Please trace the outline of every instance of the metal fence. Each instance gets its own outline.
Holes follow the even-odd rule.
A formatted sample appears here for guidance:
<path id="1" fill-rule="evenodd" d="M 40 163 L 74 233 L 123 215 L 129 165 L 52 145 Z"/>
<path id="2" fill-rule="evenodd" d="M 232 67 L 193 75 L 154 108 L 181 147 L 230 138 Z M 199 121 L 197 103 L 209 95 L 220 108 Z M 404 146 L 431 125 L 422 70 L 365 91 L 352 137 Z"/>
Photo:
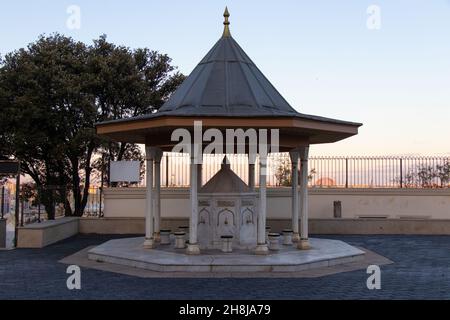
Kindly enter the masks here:
<path id="1" fill-rule="evenodd" d="M 450 157 L 309 157 L 309 187 L 318 188 L 450 188 Z M 161 187 L 189 187 L 189 156 L 181 154 L 165 153 L 161 162 Z M 267 180 L 268 186 L 290 186 L 290 171 L 291 165 L 289 155 L 281 153 L 268 155 L 268 173 Z M 103 214 L 103 193 L 100 187 L 94 186 L 89 189 L 89 196 L 83 215 L 101 217 Z M 20 205 L 21 221 L 25 224 L 39 220 L 41 212 L 45 218 L 45 209 L 41 206 L 37 205 L 35 200 L 21 201 Z M 13 188 L 0 187 L 0 211 L 3 216 L 13 219 L 15 193 Z M 206 183 L 220 168 L 224 155 L 205 155 L 203 159 L 202 182 Z M 232 169 L 244 182 L 248 183 L 248 158 L 244 155 L 227 155 Z M 64 205 L 55 202 L 56 215 L 64 215 Z M 258 160 L 256 166 L 256 186 L 259 182 Z M 145 180 L 135 186 L 145 187 Z M 74 200 L 69 200 L 72 204 Z"/>
<path id="2" fill-rule="evenodd" d="M 102 188 L 94 187 L 96 188 L 91 188 L 89 191 L 88 200 L 84 211 L 84 215 L 87 216 L 102 217 L 103 215 L 103 193 L 101 189 Z"/>
<path id="3" fill-rule="evenodd" d="M 39 222 L 47 219 L 44 205 L 40 204 L 38 197 L 33 197 L 29 199 L 22 199 L 19 203 L 19 225 L 24 225 L 35 222 Z M 15 225 L 15 214 L 16 210 L 15 195 L 15 188 L 9 188 L 4 185 L 0 187 L 0 217 L 7 219 L 9 223 Z M 87 202 L 84 212 L 84 216 L 92 217 L 99 217 L 103 216 L 103 194 L 100 187 L 91 187 L 89 191 Z M 56 217 L 63 216 L 66 214 L 63 203 L 55 201 L 53 205 Z M 72 208 L 74 207 L 73 202 L 73 197 L 69 191 L 67 195 Z"/>
<path id="4" fill-rule="evenodd" d="M 360 188 L 450 188 L 450 157 L 375 157 L 309 157 L 309 187 Z M 161 169 L 161 186 L 166 187 L 189 187 L 189 159 L 188 155 L 167 153 L 162 158 Z M 288 153 L 270 154 L 268 160 L 268 173 L 267 182 L 269 186 L 288 185 L 290 180 L 290 159 Z M 202 180 L 204 184 L 219 170 L 224 155 L 204 155 L 203 161 Z M 248 160 L 246 155 L 228 155 L 232 170 L 244 181 L 248 183 Z M 258 162 L 256 166 L 256 184 L 258 184 Z"/>
<path id="5" fill-rule="evenodd" d="M 450 157 L 312 157 L 310 161 L 311 174 L 310 185 L 316 187 L 370 188 L 446 188 L 450 187 Z"/>

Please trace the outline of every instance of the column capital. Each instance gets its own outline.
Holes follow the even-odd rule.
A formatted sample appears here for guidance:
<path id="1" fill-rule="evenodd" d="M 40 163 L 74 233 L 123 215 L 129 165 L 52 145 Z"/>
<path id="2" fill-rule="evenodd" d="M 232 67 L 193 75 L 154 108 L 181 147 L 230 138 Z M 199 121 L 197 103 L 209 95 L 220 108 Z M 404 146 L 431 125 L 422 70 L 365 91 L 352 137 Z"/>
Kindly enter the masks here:
<path id="1" fill-rule="evenodd" d="M 196 143 L 192 143 L 190 147 L 190 151 L 189 155 L 190 157 L 190 162 L 196 164 L 202 164 L 203 162 L 203 151 L 202 146 Z"/>
<path id="2" fill-rule="evenodd" d="M 300 155 L 299 151 L 297 150 L 299 149 L 294 149 L 290 151 L 289 150 L 289 155 L 292 163 L 297 163 L 299 159 Z"/>
<path id="3" fill-rule="evenodd" d="M 254 192 L 255 184 L 255 164 L 253 163 L 249 163 L 248 168 L 248 185 Z"/>
<path id="4" fill-rule="evenodd" d="M 159 148 L 150 146 L 146 146 L 145 148 L 146 152 L 146 160 L 152 160 L 156 162 L 160 162 L 163 154 L 163 151 Z"/>
<path id="5" fill-rule="evenodd" d="M 298 149 L 300 157 L 300 160 L 303 161 L 307 161 L 309 156 L 309 146 L 304 146 L 306 147 L 299 147 Z"/>
<path id="6" fill-rule="evenodd" d="M 256 154 L 252 153 L 249 153 L 248 156 L 248 164 L 251 165 L 255 165 L 256 163 Z"/>
<path id="7" fill-rule="evenodd" d="M 262 153 L 260 154 L 259 155 L 259 163 L 260 167 L 262 165 L 266 166 L 267 164 L 268 154 L 266 153 Z"/>

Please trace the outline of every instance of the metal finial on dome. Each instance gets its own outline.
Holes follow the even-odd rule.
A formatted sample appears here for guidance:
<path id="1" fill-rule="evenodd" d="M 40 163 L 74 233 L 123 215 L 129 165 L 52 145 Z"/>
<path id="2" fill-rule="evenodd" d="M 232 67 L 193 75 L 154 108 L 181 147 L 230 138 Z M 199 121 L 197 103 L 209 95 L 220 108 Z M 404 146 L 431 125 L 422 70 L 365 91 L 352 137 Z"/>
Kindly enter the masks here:
<path id="1" fill-rule="evenodd" d="M 228 11 L 228 9 L 226 6 L 225 11 L 223 15 L 224 17 L 225 18 L 223 23 L 224 25 L 223 37 L 230 37 L 231 35 L 229 28 L 230 23 L 228 19 L 229 19 L 230 15 Z"/>
<path id="2" fill-rule="evenodd" d="M 225 158 L 224 156 L 221 166 L 223 168 L 230 168 L 230 163 L 227 156 L 225 154 Z"/>

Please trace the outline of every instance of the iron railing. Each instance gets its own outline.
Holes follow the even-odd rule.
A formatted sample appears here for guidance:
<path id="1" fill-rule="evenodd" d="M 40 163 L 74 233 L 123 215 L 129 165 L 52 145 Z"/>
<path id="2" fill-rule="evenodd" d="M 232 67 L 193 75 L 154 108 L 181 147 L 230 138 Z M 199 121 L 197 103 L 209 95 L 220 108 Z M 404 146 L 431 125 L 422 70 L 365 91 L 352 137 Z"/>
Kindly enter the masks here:
<path id="1" fill-rule="evenodd" d="M 311 157 L 309 164 L 311 172 L 310 186 L 315 187 L 367 188 L 450 188 L 450 157 Z"/>
<path id="2" fill-rule="evenodd" d="M 450 157 L 395 157 L 366 156 L 362 157 L 309 157 L 309 187 L 362 188 L 450 188 Z M 189 159 L 188 155 L 165 153 L 161 163 L 162 169 L 161 183 L 162 187 L 189 187 Z M 267 185 L 272 186 L 289 185 L 290 177 L 290 159 L 288 154 L 279 153 L 268 156 L 268 168 Z M 203 183 L 207 182 L 220 168 L 223 156 L 205 155 L 203 159 L 203 170 L 202 179 Z M 246 155 L 228 155 L 233 170 L 243 181 L 248 182 L 248 161 Z M 256 165 L 256 183 L 258 186 L 258 165 Z"/>
<path id="3" fill-rule="evenodd" d="M 42 190 L 36 190 L 36 196 L 26 200 L 22 198 L 19 204 L 19 225 L 23 226 L 30 223 L 46 220 L 45 208 L 43 204 L 39 204 L 39 194 L 46 192 Z M 4 185 L 0 187 L 0 217 L 7 219 L 10 223 L 14 224 L 16 208 L 15 195 L 15 188 L 9 188 Z M 91 187 L 89 191 L 87 202 L 84 212 L 84 216 L 93 217 L 103 217 L 103 193 L 100 187 Z M 66 214 L 63 203 L 57 199 L 53 204 L 56 217 L 63 216 Z M 73 201 L 73 197 L 70 191 L 65 192 L 73 209 Z"/>
<path id="4" fill-rule="evenodd" d="M 315 188 L 450 188 L 450 157 L 441 156 L 431 157 L 365 157 L 309 157 L 309 187 Z M 189 156 L 180 154 L 165 153 L 161 163 L 161 186 L 167 188 L 180 188 L 189 186 Z M 290 169 L 291 165 L 289 155 L 281 153 L 279 154 L 271 154 L 268 158 L 268 171 L 267 182 L 269 187 L 284 186 L 290 186 Z M 102 188 L 95 186 L 90 188 L 87 204 L 83 215 L 99 217 L 103 216 L 103 195 Z M 45 210 L 36 203 L 36 198 L 20 202 L 21 221 L 25 224 L 38 221 Z M 0 214 L 12 220 L 15 209 L 15 196 L 14 189 L 0 186 Z M 216 155 L 205 155 L 203 159 L 202 182 L 206 183 L 220 168 L 224 156 Z M 228 155 L 232 169 L 244 182 L 248 182 L 248 161 L 246 155 Z M 64 215 L 64 210 L 61 204 L 55 203 L 56 215 Z M 255 166 L 256 172 L 255 177 L 258 186 L 258 161 Z M 145 186 L 145 180 L 136 186 Z M 70 192 L 66 194 L 71 198 Z M 69 200 L 72 204 L 74 200 Z"/>

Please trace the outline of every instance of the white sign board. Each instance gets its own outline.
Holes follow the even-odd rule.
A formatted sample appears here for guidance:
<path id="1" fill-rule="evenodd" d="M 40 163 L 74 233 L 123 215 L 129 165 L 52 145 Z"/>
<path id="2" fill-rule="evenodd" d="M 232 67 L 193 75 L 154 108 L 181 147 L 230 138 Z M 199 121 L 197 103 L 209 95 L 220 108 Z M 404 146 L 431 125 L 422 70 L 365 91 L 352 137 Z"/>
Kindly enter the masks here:
<path id="1" fill-rule="evenodd" d="M 140 161 L 114 161 L 110 163 L 110 182 L 140 182 Z"/>

